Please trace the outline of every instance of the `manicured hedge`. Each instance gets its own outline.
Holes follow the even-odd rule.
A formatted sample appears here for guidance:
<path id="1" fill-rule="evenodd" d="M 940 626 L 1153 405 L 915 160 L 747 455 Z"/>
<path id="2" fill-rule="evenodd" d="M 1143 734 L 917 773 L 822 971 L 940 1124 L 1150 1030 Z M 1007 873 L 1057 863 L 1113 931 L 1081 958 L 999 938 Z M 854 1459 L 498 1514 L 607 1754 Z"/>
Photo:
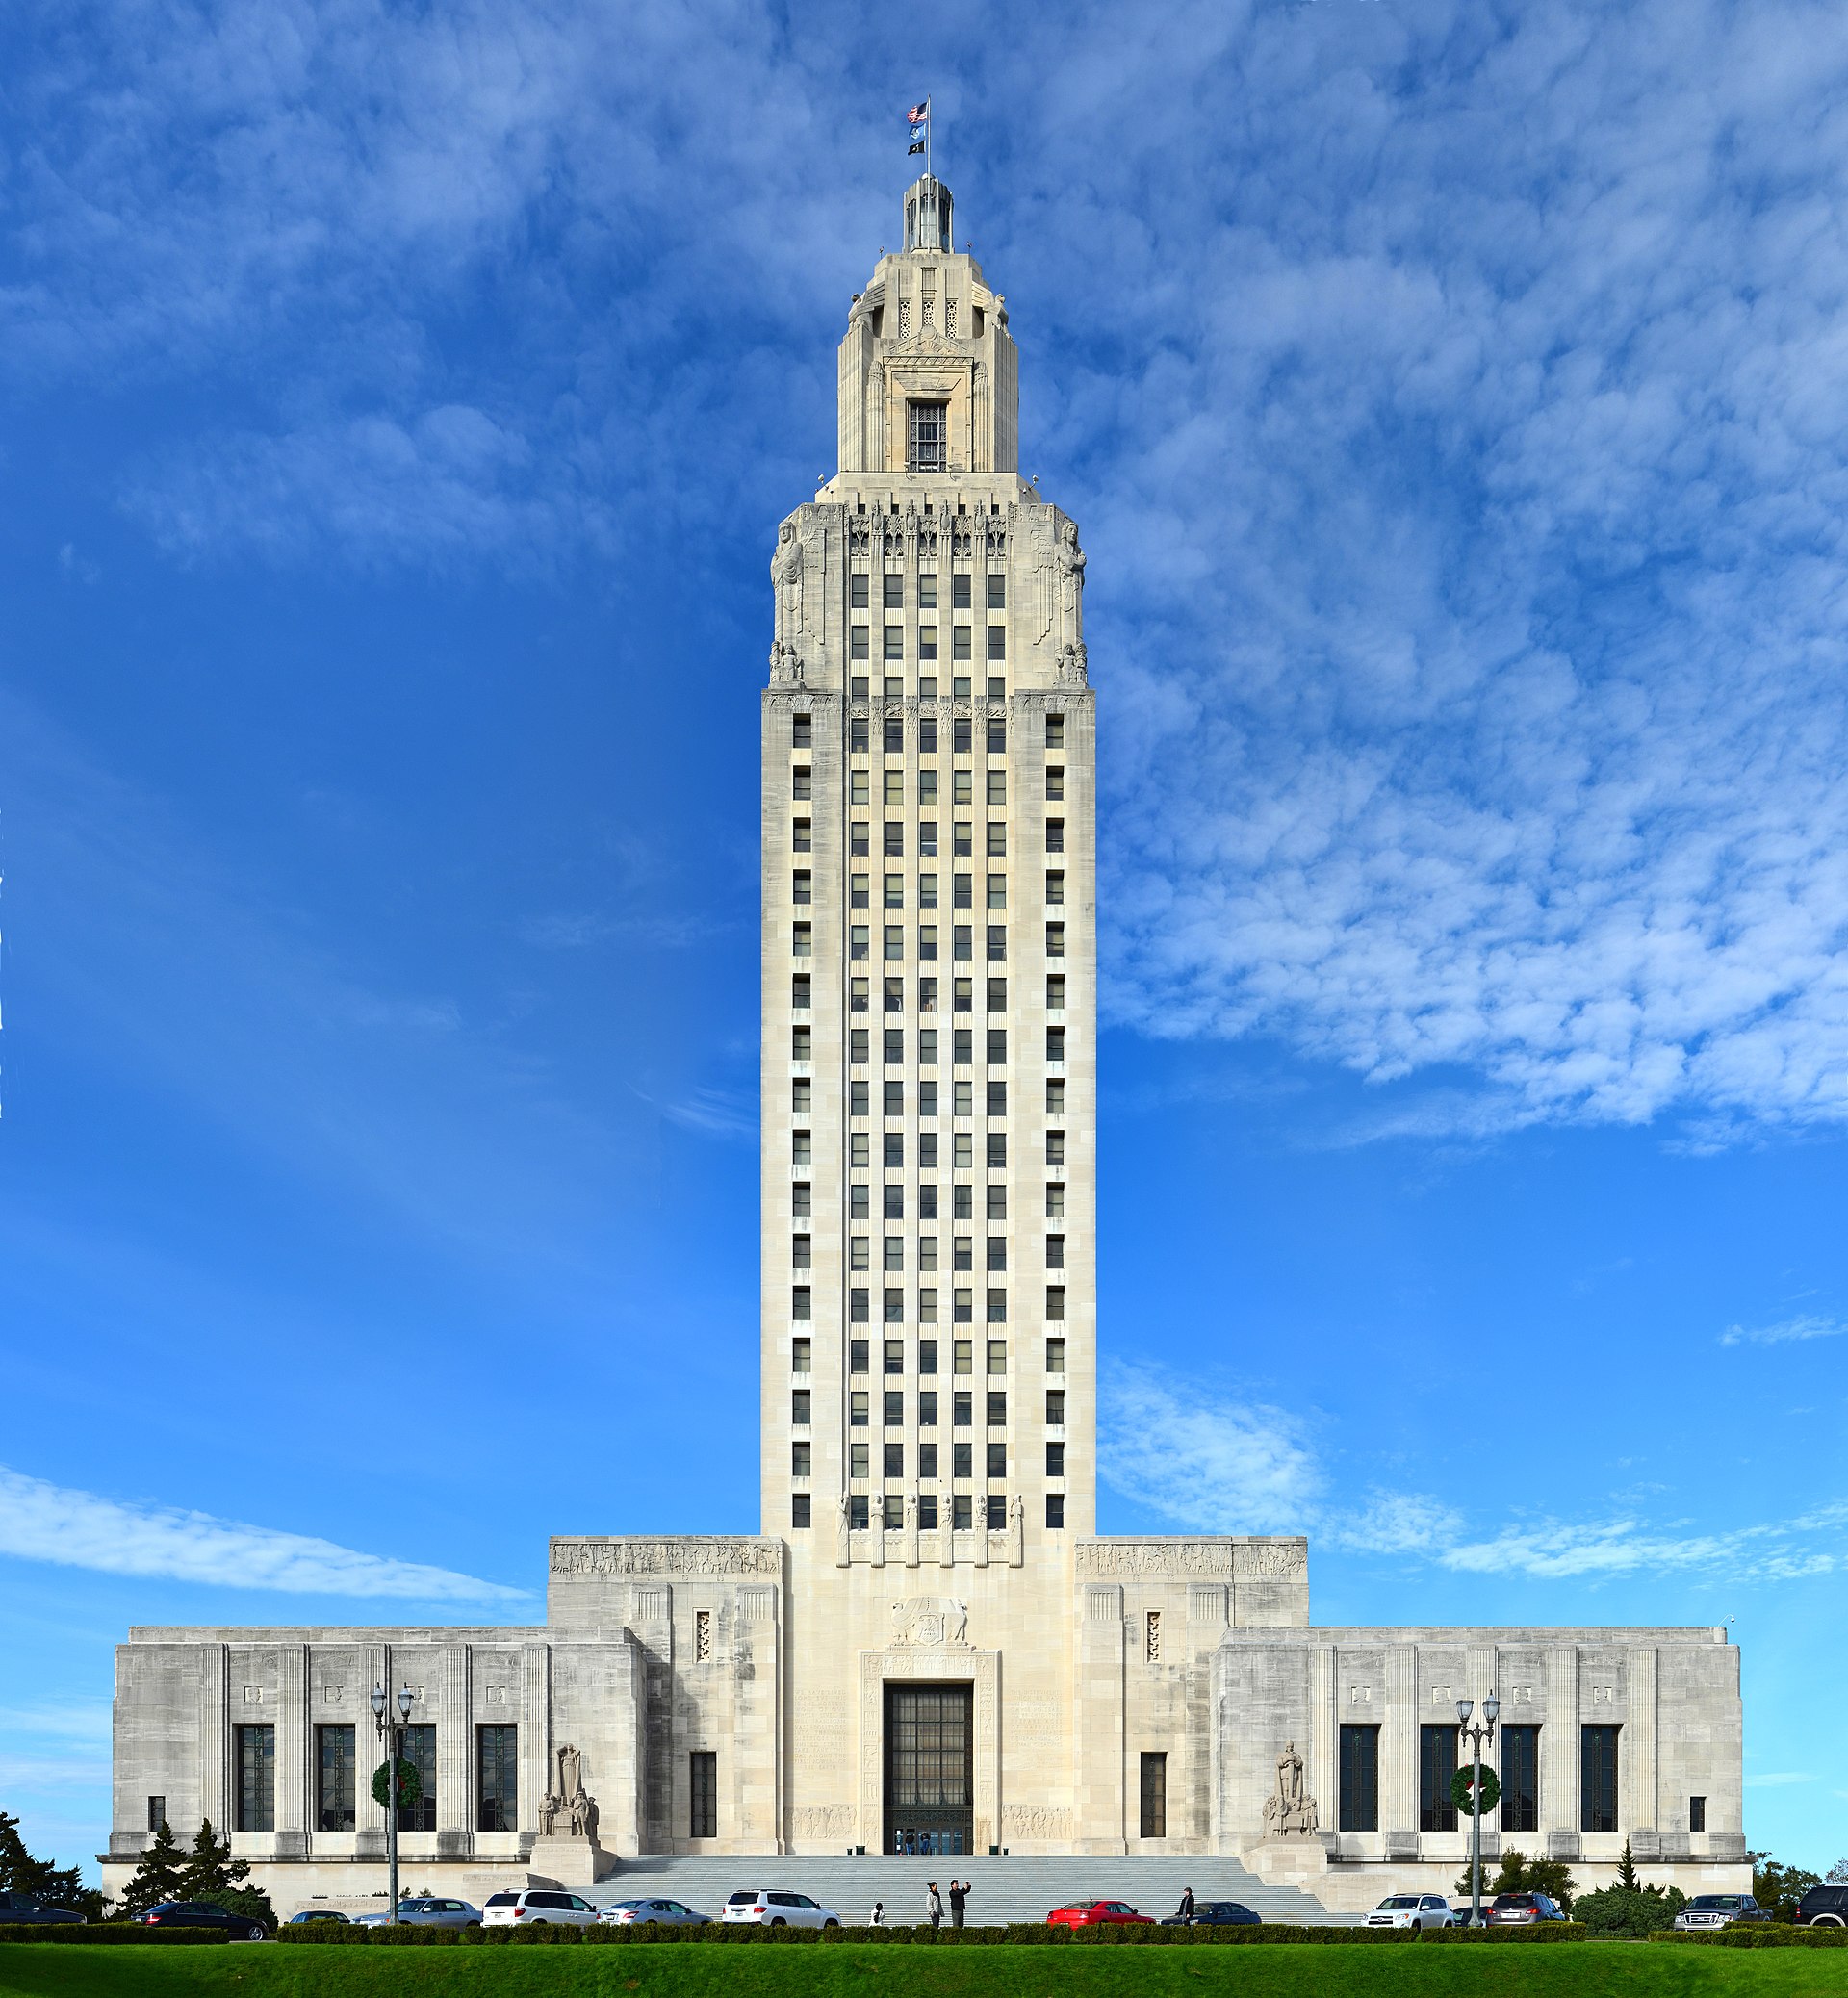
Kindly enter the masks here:
<path id="1" fill-rule="evenodd" d="M 1101 1925 L 1077 1929 L 1040 1923 L 932 1930 L 927 1926 L 821 1929 L 715 1923 L 698 1927 L 637 1925 L 513 1925 L 463 1930 L 415 1926 L 367 1927 L 328 1924 L 284 1925 L 276 1939 L 296 1946 L 343 1947 L 659 1946 L 827 1946 L 840 1944 L 939 1947 L 1018 1946 L 1046 1947 L 1208 1947 L 1276 1944 L 1408 1945 L 1414 1943 L 1552 1943 L 1582 1940 L 1586 1932 L 1578 1925 L 1552 1924 L 1519 1927 L 1426 1931 L 1296 1925 L 1164 1927 L 1155 1925 Z"/>
<path id="2" fill-rule="evenodd" d="M 1848 1930 L 1776 1924 L 1750 1924 L 1706 1933 L 1680 1931 L 1656 1932 L 1646 1939 L 1653 1943 L 1671 1943 L 1740 1949 L 1784 1948 L 1787 1947 L 1835 1949 L 1848 1948 Z"/>
<path id="3" fill-rule="evenodd" d="M 218 1928 L 151 1927 L 131 1923 L 115 1922 L 99 1924 L 59 1923 L 0 1923 L 0 1942 L 31 1943 L 183 1945 L 225 1944 L 230 1938 L 227 1931 Z"/>

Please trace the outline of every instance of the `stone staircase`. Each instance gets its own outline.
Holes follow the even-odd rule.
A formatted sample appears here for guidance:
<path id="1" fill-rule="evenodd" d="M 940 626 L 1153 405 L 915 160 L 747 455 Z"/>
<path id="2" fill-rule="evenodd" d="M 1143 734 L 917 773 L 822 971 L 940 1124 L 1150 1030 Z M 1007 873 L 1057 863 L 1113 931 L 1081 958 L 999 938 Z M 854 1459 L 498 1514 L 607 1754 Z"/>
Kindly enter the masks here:
<path id="1" fill-rule="evenodd" d="M 641 1856 L 622 1861 L 615 1873 L 582 1893 L 600 1906 L 651 1894 L 664 1895 L 716 1918 L 730 1893 L 748 1888 L 785 1888 L 808 1894 L 851 1926 L 863 1924 L 875 1901 L 883 1902 L 887 1922 L 907 1925 L 926 1920 L 926 1883 L 934 1878 L 945 1891 L 951 1875 L 972 1882 L 967 1917 L 970 1926 L 1042 1921 L 1050 1909 L 1079 1899 L 1122 1899 L 1142 1912 L 1160 1916 L 1173 1912 L 1186 1886 L 1192 1885 L 1197 1900 L 1239 1900 L 1270 1922 L 1350 1926 L 1355 1917 L 1332 1913 L 1300 1888 L 1267 1883 L 1231 1857 L 1125 1856 L 909 1857 L 893 1856 L 722 1857 L 703 1856 Z"/>

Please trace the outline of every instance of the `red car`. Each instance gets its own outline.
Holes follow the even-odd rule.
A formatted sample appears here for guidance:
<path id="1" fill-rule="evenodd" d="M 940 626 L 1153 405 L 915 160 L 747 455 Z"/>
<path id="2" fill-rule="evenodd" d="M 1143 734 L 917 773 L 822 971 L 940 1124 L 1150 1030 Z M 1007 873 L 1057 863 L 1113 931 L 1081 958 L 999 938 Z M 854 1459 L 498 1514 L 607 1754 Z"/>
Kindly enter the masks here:
<path id="1" fill-rule="evenodd" d="M 1155 1918 L 1140 1913 L 1124 1902 L 1098 1900 L 1076 1903 L 1049 1912 L 1047 1919 L 1049 1924 L 1074 1927 L 1106 1924 L 1153 1924 Z"/>

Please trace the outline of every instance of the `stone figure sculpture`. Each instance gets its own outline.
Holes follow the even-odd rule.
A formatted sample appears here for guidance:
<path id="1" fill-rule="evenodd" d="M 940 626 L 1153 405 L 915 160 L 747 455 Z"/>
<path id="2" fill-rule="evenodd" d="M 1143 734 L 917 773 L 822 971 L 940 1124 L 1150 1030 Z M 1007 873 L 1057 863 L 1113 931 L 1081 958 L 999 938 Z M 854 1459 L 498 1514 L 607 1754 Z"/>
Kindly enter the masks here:
<path id="1" fill-rule="evenodd" d="M 851 1558 L 851 1538 L 852 1524 L 850 1496 L 843 1491 L 838 1501 L 836 1560 L 838 1566 L 844 1567 L 849 1565 Z"/>
<path id="2" fill-rule="evenodd" d="M 563 1744 L 553 1752 L 557 1779 L 554 1788 L 562 1810 L 566 1801 L 572 1798 L 582 1789 L 582 1759 L 580 1754 L 574 1745 Z"/>
<path id="3" fill-rule="evenodd" d="M 556 1821 L 564 1806 L 561 1799 L 553 1792 L 548 1791 L 538 1807 L 537 1818 L 537 1829 L 539 1836 L 549 1838 L 555 1835 Z"/>
<path id="4" fill-rule="evenodd" d="M 937 1647 L 967 1644 L 967 1604 L 950 1597 L 919 1597 L 895 1601 L 891 1605 L 893 1645 Z"/>
<path id="5" fill-rule="evenodd" d="M 574 1792 L 570 1807 L 570 1827 L 573 1834 L 584 1836 L 594 1842 L 597 1834 L 598 1809 L 594 1799 L 580 1786 Z"/>
<path id="6" fill-rule="evenodd" d="M 778 638 L 786 642 L 802 629 L 804 552 L 792 523 L 784 522 L 781 527 L 778 546 L 772 561 L 771 573 L 776 594 L 776 626 Z"/>
<path id="7" fill-rule="evenodd" d="M 1060 603 L 1063 634 L 1067 643 L 1076 644 L 1082 637 L 1081 615 L 1082 588 L 1087 558 L 1079 546 L 1077 528 L 1074 523 L 1066 522 L 1063 525 L 1055 551 L 1055 560 L 1060 579 Z"/>
<path id="8" fill-rule="evenodd" d="M 1275 1837 L 1307 1837 L 1319 1831 L 1319 1812 L 1315 1799 L 1307 1792 L 1304 1780 L 1304 1764 L 1293 1741 L 1286 1744 L 1276 1760 L 1274 1791 L 1262 1807 L 1266 1835 Z"/>

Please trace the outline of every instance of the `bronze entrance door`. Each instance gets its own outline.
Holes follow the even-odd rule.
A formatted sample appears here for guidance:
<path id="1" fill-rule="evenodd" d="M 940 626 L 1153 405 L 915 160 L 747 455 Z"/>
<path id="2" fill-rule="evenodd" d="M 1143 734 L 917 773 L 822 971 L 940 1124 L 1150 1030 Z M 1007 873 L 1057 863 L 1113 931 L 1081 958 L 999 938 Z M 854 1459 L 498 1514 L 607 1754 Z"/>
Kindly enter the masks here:
<path id="1" fill-rule="evenodd" d="M 967 1855 L 972 1851 L 973 1691 L 971 1684 L 887 1684 L 885 1689 L 885 1851 L 889 1854 Z"/>

